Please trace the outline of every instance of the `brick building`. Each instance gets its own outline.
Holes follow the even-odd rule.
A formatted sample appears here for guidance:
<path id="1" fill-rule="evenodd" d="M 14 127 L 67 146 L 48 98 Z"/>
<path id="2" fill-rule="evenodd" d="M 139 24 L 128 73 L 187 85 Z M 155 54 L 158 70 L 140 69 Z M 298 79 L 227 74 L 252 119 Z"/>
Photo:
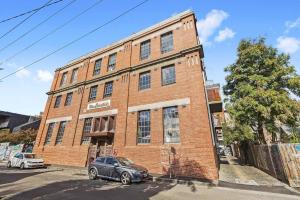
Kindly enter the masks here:
<path id="1" fill-rule="evenodd" d="M 34 151 L 42 155 L 47 163 L 54 164 L 80 166 L 86 166 L 90 158 L 100 155 L 110 154 L 125 156 L 139 164 L 147 167 L 150 172 L 164 174 L 171 172 L 178 176 L 182 175 L 210 179 L 218 179 L 218 171 L 215 150 L 210 126 L 205 86 L 205 72 L 202 63 L 203 51 L 198 39 L 195 16 L 192 11 L 186 11 L 117 42 L 81 57 L 56 70 L 52 86 L 48 93 L 48 98 L 35 146 Z"/>

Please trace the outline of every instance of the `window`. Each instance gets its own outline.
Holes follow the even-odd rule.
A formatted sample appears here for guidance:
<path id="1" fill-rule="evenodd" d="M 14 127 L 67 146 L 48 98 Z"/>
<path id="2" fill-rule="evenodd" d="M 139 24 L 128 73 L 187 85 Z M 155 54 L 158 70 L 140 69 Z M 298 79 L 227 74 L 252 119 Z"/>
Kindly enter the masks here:
<path id="1" fill-rule="evenodd" d="M 104 90 L 104 95 L 103 96 L 104 98 L 109 97 L 112 95 L 113 87 L 113 82 L 107 82 L 109 83 L 105 83 Z"/>
<path id="2" fill-rule="evenodd" d="M 104 163 L 105 159 L 105 157 L 98 157 L 96 160 L 96 162 L 100 163 Z"/>
<path id="3" fill-rule="evenodd" d="M 138 143 L 150 143 L 150 111 L 148 110 L 146 111 L 140 111 L 138 114 Z"/>
<path id="4" fill-rule="evenodd" d="M 143 60 L 149 58 L 151 51 L 151 42 L 152 41 L 148 40 L 143 42 L 140 44 L 140 59 Z"/>
<path id="5" fill-rule="evenodd" d="M 147 89 L 151 87 L 151 79 L 150 72 L 143 72 L 145 73 L 141 73 L 139 77 L 139 90 L 142 90 Z"/>
<path id="6" fill-rule="evenodd" d="M 50 143 L 52 134 L 54 127 L 55 123 L 49 123 L 47 132 L 44 144 L 46 145 Z"/>
<path id="7" fill-rule="evenodd" d="M 78 68 L 74 69 L 73 70 L 71 76 L 71 78 L 70 83 L 75 83 L 77 80 L 78 72 Z"/>
<path id="8" fill-rule="evenodd" d="M 163 113 L 164 135 L 164 142 L 167 143 L 179 143 L 180 141 L 179 121 L 178 108 L 176 107 L 169 107 L 163 109 Z"/>
<path id="9" fill-rule="evenodd" d="M 102 60 L 103 59 L 99 59 L 95 61 L 95 64 L 93 73 L 94 77 L 95 75 L 99 75 L 100 73 Z"/>
<path id="10" fill-rule="evenodd" d="M 162 68 L 162 85 L 165 85 L 172 84 L 176 82 L 175 70 L 175 66 L 173 65 L 171 66 L 170 66 Z"/>
<path id="11" fill-rule="evenodd" d="M 90 139 L 90 137 L 89 137 L 84 134 L 90 133 L 92 125 L 92 118 L 87 118 L 84 120 L 83 135 L 81 141 L 82 144 L 85 144 L 89 143 Z"/>
<path id="12" fill-rule="evenodd" d="M 116 55 L 118 54 L 115 53 L 110 55 L 109 56 L 108 67 L 108 71 L 113 71 L 115 69 L 116 63 Z"/>
<path id="13" fill-rule="evenodd" d="M 171 32 L 167 32 L 169 33 L 162 34 L 161 37 L 161 53 L 166 53 L 173 50 L 173 33 Z"/>
<path id="14" fill-rule="evenodd" d="M 67 72 L 64 72 L 61 79 L 60 86 L 62 86 L 66 84 L 67 80 Z"/>
<path id="15" fill-rule="evenodd" d="M 113 165 L 118 162 L 113 158 L 111 157 L 107 157 L 106 160 L 106 162 L 105 163 L 109 165 Z"/>
<path id="16" fill-rule="evenodd" d="M 90 92 L 88 101 L 91 101 L 96 99 L 97 94 L 97 90 L 98 86 L 96 85 L 97 86 L 93 86 L 90 88 Z"/>
<path id="17" fill-rule="evenodd" d="M 67 93 L 66 100 L 65 99 L 65 104 L 63 105 L 67 106 L 71 105 L 73 92 L 69 93 Z"/>
<path id="18" fill-rule="evenodd" d="M 63 122 L 60 122 L 59 128 L 56 139 L 55 144 L 60 144 L 62 143 L 63 135 L 64 137 L 64 132 L 66 124 L 66 121 L 61 121 Z"/>
<path id="19" fill-rule="evenodd" d="M 58 108 L 60 104 L 62 96 L 60 95 L 58 96 L 57 96 L 55 101 L 54 108 Z"/>

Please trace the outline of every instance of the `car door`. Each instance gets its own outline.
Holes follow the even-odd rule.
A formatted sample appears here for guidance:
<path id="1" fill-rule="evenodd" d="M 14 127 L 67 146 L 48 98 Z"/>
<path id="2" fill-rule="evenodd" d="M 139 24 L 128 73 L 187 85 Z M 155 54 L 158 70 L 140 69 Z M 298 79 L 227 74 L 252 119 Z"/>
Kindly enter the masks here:
<path id="1" fill-rule="evenodd" d="M 17 158 L 16 161 L 16 165 L 14 166 L 19 167 L 20 167 L 21 163 L 23 162 L 24 156 L 24 155 L 20 153 Z"/>
<path id="2" fill-rule="evenodd" d="M 19 153 L 16 154 L 12 157 L 10 161 L 11 161 L 11 165 L 12 167 L 16 167 L 16 165 L 19 155 Z"/>
<path id="3" fill-rule="evenodd" d="M 98 176 L 105 177 L 104 169 L 105 165 L 105 157 L 98 157 L 95 161 L 95 167 L 96 167 L 98 172 Z"/>
<path id="4" fill-rule="evenodd" d="M 105 161 L 105 166 L 104 170 L 105 176 L 113 179 L 118 179 L 118 177 L 119 177 L 115 166 L 113 165 L 116 163 L 118 163 L 116 159 L 112 157 L 107 157 Z"/>

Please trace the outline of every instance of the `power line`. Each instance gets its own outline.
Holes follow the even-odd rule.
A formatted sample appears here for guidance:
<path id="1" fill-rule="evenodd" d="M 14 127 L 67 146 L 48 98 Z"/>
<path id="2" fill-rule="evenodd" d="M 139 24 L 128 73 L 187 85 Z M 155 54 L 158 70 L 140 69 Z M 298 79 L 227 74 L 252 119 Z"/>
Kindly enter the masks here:
<path id="1" fill-rule="evenodd" d="M 1 48 L 0 47 L 0 52 L 4 50 L 10 46 L 15 43 L 19 40 L 26 36 L 26 35 L 30 33 L 40 26 L 48 21 L 53 17 L 68 7 L 76 1 L 77 0 L 73 0 L 70 2 L 62 8 L 57 11 L 38 24 L 20 36 L 11 42 L 9 43 L 5 46 Z"/>
<path id="2" fill-rule="evenodd" d="M 6 78 L 15 74 L 20 71 L 29 67 L 45 59 L 50 56 L 75 43 L 86 37 L 91 34 L 106 26 L 111 23 L 117 20 L 123 16 L 127 14 L 144 4 L 150 0 L 145 0 L 125 11 L 116 17 L 95 28 L 79 37 L 66 44 L 55 50 L 42 57 L 27 65 L 11 73 L 6 75 L 0 79 L 0 81 L 4 80 Z"/>
<path id="3" fill-rule="evenodd" d="M 99 0 L 87 8 L 70 19 L 61 25 L 57 27 L 51 31 L 44 35 L 44 36 L 37 40 L 32 43 L 14 54 L 6 59 L 0 62 L 0 66 L 6 62 L 9 61 L 14 58 L 18 55 L 29 49 L 35 45 L 36 44 L 45 39 L 49 36 L 53 34 L 57 31 L 61 29 L 85 13 L 105 0 Z"/>
<path id="4" fill-rule="evenodd" d="M 0 40 L 1 39 L 10 33 L 14 30 L 19 26 L 22 24 L 35 14 L 39 11 L 45 6 L 51 2 L 52 1 L 54 0 L 50 0 L 39 9 L 35 11 L 30 15 L 23 20 L 8 31 L 2 35 L 0 36 Z"/>
<path id="5" fill-rule="evenodd" d="M 31 13 L 37 10 L 41 9 L 45 7 L 47 7 L 60 2 L 64 0 L 59 0 L 57 1 L 56 1 L 52 3 L 50 3 L 41 7 L 37 8 L 34 9 L 20 14 L 12 17 L 10 17 L 6 19 L 0 21 L 0 24 L 6 22 L 17 18 Z"/>

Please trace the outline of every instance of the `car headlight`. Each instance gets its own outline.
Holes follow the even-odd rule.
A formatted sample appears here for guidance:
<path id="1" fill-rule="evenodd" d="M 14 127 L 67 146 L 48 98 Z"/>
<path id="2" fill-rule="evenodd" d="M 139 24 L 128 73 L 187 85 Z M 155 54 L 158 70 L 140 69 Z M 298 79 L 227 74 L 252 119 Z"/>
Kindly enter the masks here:
<path id="1" fill-rule="evenodd" d="M 141 174 L 138 172 L 140 171 L 135 170 L 130 170 L 131 173 L 137 175 Z"/>

